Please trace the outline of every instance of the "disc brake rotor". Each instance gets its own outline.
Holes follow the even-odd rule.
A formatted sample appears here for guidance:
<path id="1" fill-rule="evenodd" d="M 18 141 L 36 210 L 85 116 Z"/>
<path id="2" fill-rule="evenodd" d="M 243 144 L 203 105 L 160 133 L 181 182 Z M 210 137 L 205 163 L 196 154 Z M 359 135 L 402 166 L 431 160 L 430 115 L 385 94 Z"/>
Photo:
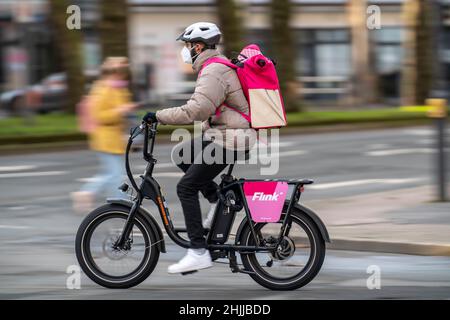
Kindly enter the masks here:
<path id="1" fill-rule="evenodd" d="M 104 255 L 108 257 L 109 259 L 114 260 L 119 260 L 124 258 L 128 254 L 129 250 L 125 250 L 117 248 L 113 245 L 117 242 L 118 238 L 119 237 L 115 237 L 111 236 L 106 238 L 103 242 L 103 246 L 102 247 Z"/>
<path id="2" fill-rule="evenodd" d="M 295 252 L 295 244 L 293 240 L 289 237 L 288 236 L 284 236 L 279 246 L 274 251 L 270 252 L 270 255 L 272 259 L 282 261 L 282 260 L 286 260 L 293 256 Z"/>

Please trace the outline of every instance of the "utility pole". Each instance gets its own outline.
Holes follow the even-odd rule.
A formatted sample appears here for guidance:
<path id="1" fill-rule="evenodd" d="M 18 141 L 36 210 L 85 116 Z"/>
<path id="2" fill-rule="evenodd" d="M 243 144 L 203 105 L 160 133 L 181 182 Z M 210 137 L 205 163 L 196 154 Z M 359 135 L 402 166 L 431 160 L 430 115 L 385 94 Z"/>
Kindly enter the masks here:
<path id="1" fill-rule="evenodd" d="M 446 135 L 447 109 L 447 99 L 427 99 L 426 103 L 430 108 L 428 113 L 429 117 L 433 118 L 435 123 L 436 129 L 436 139 L 437 151 L 436 162 L 437 166 L 436 171 L 436 175 L 438 195 L 438 201 L 447 201 L 446 183 L 446 156 L 445 151 L 446 143 L 445 139 Z"/>
<path id="2" fill-rule="evenodd" d="M 431 94 L 432 98 L 426 100 L 426 105 L 429 106 L 428 116 L 434 119 L 434 125 L 436 129 L 436 140 L 437 154 L 435 158 L 436 168 L 436 176 L 438 201 L 447 201 L 446 182 L 447 184 L 446 169 L 446 129 L 448 110 L 448 97 L 446 79 L 443 64 L 443 19 L 440 2 L 437 0 L 433 0 L 432 11 L 433 24 L 432 25 L 434 36 L 432 49 L 434 53 L 434 61 L 435 59 L 434 70 L 433 89 Z"/>

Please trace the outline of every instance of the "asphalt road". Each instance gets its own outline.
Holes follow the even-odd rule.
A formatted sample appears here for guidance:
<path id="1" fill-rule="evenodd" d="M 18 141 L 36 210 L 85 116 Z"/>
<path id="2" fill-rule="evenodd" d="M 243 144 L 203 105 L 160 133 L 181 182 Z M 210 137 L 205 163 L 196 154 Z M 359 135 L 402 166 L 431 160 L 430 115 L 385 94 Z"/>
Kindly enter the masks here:
<path id="1" fill-rule="evenodd" d="M 108 290 L 101 288 L 82 275 L 80 291 L 66 289 L 67 267 L 76 264 L 73 247 L 74 235 L 83 217 L 72 213 L 69 193 L 78 189 L 96 170 L 96 157 L 86 150 L 0 157 L 0 298 L 17 299 L 51 298 L 86 299 L 185 299 L 229 299 L 306 299 L 437 298 L 450 298 L 450 259 L 442 257 L 425 257 L 334 251 L 329 251 L 322 270 L 318 277 L 305 288 L 292 292 L 271 292 L 259 286 L 247 275 L 231 274 L 227 265 L 219 264 L 214 268 L 184 277 L 166 275 L 166 266 L 183 255 L 183 251 L 169 244 L 168 253 L 163 255 L 153 275 L 141 285 L 131 290 Z M 433 132 L 426 127 L 375 131 L 282 136 L 278 153 L 280 161 L 277 177 L 301 177 L 314 179 L 316 183 L 306 189 L 301 200 L 307 205 L 309 200 L 369 193 L 430 184 L 433 180 Z M 181 173 L 170 161 L 171 145 L 163 144 L 154 149 L 159 161 L 155 173 L 166 194 L 166 198 L 176 224 L 182 224 L 182 213 L 174 190 Z M 366 285 L 369 265 L 379 265 L 381 273 L 381 289 L 369 290 Z M 238 177 L 261 178 L 260 165 L 240 165 L 235 172 Z M 137 173 L 143 171 L 143 163 L 138 153 L 132 158 Z M 154 212 L 153 204 L 146 204 L 147 208 Z"/>

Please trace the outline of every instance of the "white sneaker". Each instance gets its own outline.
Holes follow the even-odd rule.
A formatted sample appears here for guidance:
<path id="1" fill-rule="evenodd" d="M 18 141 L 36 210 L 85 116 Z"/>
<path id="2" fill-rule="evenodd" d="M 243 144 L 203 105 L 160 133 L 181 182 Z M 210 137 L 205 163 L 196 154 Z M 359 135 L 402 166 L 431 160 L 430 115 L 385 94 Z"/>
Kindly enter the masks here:
<path id="1" fill-rule="evenodd" d="M 187 253 L 179 262 L 168 267 L 168 273 L 172 274 L 179 273 L 184 273 L 196 271 L 201 269 L 205 269 L 213 266 L 212 260 L 209 251 L 207 250 L 202 254 L 198 254 L 192 249 L 188 249 Z"/>
<path id="2" fill-rule="evenodd" d="M 212 204 L 209 211 L 207 215 L 207 217 L 203 222 L 203 228 L 206 229 L 210 229 L 214 216 L 215 210 L 217 206 L 217 202 Z"/>

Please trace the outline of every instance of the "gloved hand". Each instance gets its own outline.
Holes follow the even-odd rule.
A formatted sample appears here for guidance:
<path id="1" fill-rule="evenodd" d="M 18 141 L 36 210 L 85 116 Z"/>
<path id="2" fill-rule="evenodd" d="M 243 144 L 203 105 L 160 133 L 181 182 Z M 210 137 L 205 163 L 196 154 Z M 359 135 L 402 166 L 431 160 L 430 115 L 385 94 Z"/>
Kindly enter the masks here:
<path id="1" fill-rule="evenodd" d="M 146 123 L 151 123 L 158 122 L 157 118 L 156 117 L 156 113 L 154 112 L 149 112 L 143 117 L 143 121 L 148 122 Z"/>

